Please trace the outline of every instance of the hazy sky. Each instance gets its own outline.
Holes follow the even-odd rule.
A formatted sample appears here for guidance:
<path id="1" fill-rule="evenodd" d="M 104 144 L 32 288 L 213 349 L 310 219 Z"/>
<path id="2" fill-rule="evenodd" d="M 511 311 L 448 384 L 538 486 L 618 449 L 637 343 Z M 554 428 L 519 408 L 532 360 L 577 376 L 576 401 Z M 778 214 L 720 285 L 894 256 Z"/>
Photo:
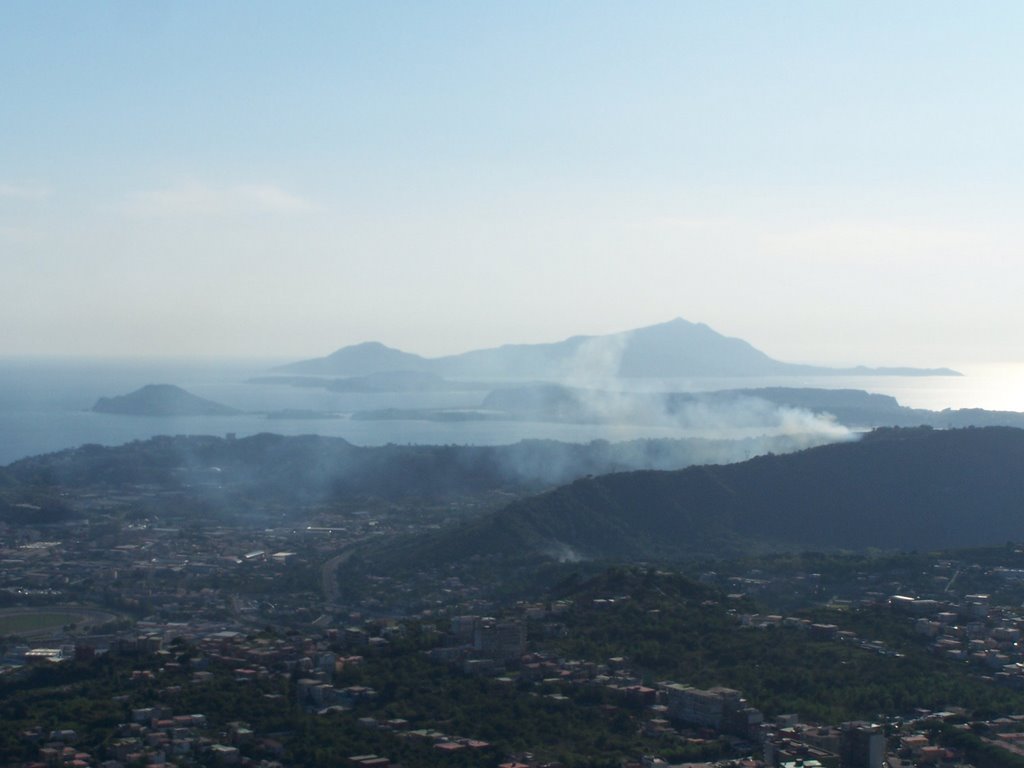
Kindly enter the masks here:
<path id="1" fill-rule="evenodd" d="M 728 2 L 239 2 L 63 2 L 8 0 L 0 12 L 0 354 L 200 355 L 306 357 L 371 338 L 423 355 L 624 330 L 681 316 L 749 341 L 777 358 L 795 362 L 938 365 L 1023 359 L 1024 299 L 1024 2 Z"/>

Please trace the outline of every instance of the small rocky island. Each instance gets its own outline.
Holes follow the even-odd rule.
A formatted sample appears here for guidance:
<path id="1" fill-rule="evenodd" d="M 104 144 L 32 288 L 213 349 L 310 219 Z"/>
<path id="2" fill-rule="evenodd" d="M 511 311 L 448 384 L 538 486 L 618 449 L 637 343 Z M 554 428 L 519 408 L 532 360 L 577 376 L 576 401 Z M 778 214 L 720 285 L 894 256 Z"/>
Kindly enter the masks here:
<path id="1" fill-rule="evenodd" d="M 124 395 L 100 398 L 90 410 L 100 413 L 139 416 L 156 416 L 167 417 L 235 415 L 241 412 L 233 408 L 195 395 L 177 386 L 168 384 L 151 384 Z"/>

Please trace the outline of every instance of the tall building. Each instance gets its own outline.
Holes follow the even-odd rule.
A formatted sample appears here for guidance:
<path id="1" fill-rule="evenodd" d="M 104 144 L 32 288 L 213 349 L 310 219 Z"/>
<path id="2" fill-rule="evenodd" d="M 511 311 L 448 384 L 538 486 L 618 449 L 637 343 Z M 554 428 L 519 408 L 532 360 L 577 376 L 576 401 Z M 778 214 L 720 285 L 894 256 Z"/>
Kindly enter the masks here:
<path id="1" fill-rule="evenodd" d="M 667 698 L 669 718 L 678 722 L 708 727 L 713 729 L 748 737 L 758 732 L 763 717 L 760 711 L 748 705 L 740 691 L 723 687 L 715 687 L 705 690 L 675 683 L 664 683 L 661 687 Z"/>
<path id="2" fill-rule="evenodd" d="M 840 768 L 881 768 L 885 760 L 885 739 L 881 726 L 861 721 L 842 723 L 840 741 Z"/>
<path id="3" fill-rule="evenodd" d="M 483 657 L 503 661 L 510 661 L 518 659 L 525 653 L 526 645 L 526 628 L 524 623 L 520 621 L 510 621 L 500 622 L 484 619 L 476 628 L 474 634 L 474 647 Z"/>

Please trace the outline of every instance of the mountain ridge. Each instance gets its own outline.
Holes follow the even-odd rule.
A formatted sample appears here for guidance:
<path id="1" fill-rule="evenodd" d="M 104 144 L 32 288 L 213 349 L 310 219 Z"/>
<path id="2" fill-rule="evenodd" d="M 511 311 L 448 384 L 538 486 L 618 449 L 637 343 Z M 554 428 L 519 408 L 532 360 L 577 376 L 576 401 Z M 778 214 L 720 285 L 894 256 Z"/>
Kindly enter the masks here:
<path id="1" fill-rule="evenodd" d="M 327 356 L 299 361 L 275 368 L 281 372 L 326 375 L 363 375 L 396 371 L 426 372 L 444 376 L 508 379 L 538 378 L 552 380 L 599 378 L 669 378 L 691 376 L 878 375 L 961 375 L 950 368 L 868 367 L 834 368 L 778 361 L 741 339 L 722 335 L 704 323 L 693 323 L 680 317 L 663 323 L 606 335 L 575 335 L 560 341 L 530 344 L 509 344 L 431 358 L 389 347 L 379 342 L 366 342 L 341 348 Z"/>
<path id="2" fill-rule="evenodd" d="M 287 436 L 265 433 L 235 438 L 194 435 L 163 436 L 108 447 L 92 444 L 22 459 L 0 468 L 0 500 L 4 492 L 17 494 L 31 488 L 75 488 L 154 484 L 173 489 L 193 488 L 202 496 L 210 483 L 235 492 L 291 500 L 391 499 L 448 500 L 486 492 L 526 494 L 554 487 L 586 475 L 642 468 L 676 468 L 697 463 L 734 461 L 752 453 L 768 451 L 783 452 L 823 442 L 824 438 L 812 436 L 784 436 L 738 440 L 653 439 L 618 442 L 565 443 L 551 440 L 527 440 L 500 446 L 420 446 L 414 445 L 356 446 L 343 438 L 312 435 Z"/>
<path id="3" fill-rule="evenodd" d="M 447 562 L 479 557 L 664 561 L 736 556 L 760 551 L 919 550 L 995 545 L 1024 539 L 1024 430 L 1004 427 L 943 430 L 924 428 L 891 428 L 872 431 L 859 441 L 825 445 L 783 455 L 766 455 L 735 464 L 694 466 L 676 471 L 641 470 L 581 479 L 539 495 L 522 499 L 461 529 L 452 529 L 396 550 L 404 563 Z"/>

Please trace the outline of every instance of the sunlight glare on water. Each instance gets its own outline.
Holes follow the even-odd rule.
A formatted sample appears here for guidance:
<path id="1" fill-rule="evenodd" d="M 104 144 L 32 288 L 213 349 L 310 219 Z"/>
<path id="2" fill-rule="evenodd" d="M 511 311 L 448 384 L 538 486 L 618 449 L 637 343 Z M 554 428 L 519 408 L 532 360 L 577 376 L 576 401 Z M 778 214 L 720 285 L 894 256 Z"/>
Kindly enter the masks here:
<path id="1" fill-rule="evenodd" d="M 958 377 L 929 377 L 925 387 L 922 381 L 901 377 L 890 381 L 884 389 L 874 389 L 894 396 L 902 405 L 933 410 L 969 408 L 982 408 L 987 410 L 1024 411 L 1024 363 L 1002 363 L 998 364 L 971 364 L 953 367 L 965 375 Z"/>

